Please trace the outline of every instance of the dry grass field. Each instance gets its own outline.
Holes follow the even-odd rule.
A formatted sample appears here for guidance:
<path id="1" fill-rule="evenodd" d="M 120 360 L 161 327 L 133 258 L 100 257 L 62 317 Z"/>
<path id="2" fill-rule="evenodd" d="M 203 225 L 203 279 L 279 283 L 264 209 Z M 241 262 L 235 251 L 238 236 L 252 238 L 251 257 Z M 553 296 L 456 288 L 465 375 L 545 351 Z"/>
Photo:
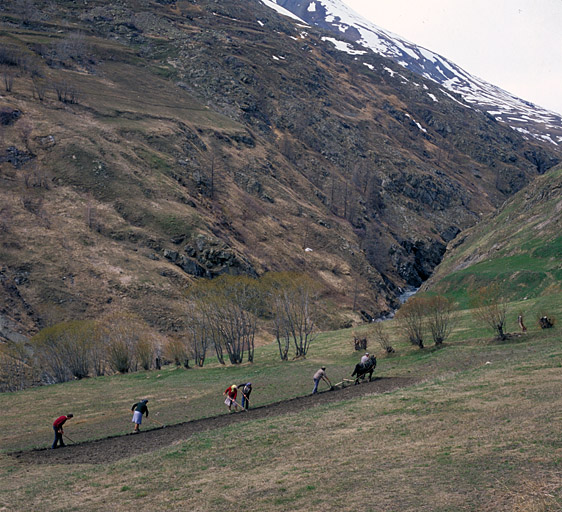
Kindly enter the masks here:
<path id="1" fill-rule="evenodd" d="M 466 338 L 468 320 L 464 315 L 455 334 L 443 348 L 420 351 L 395 339 L 397 354 L 388 358 L 373 346 L 379 358 L 376 374 L 380 381 L 362 385 L 366 392 L 350 398 L 346 389 L 320 393 L 317 403 L 309 396 L 312 372 L 322 361 L 334 382 L 349 373 L 357 356 L 349 342 L 350 330 L 321 335 L 305 361 L 276 362 L 275 346 L 260 347 L 255 364 L 224 368 L 214 365 L 193 371 L 167 369 L 133 375 L 108 377 L 1 395 L 3 444 L 0 459 L 0 510 L 33 511 L 107 510 L 286 511 L 314 510 L 551 512 L 562 510 L 562 396 L 562 345 L 558 328 L 543 332 L 532 326 L 527 333 L 500 344 L 485 337 Z M 169 425 L 211 416 L 205 427 L 163 444 L 164 428 L 120 439 L 121 444 L 131 440 L 131 452 L 108 459 L 109 441 L 82 446 L 99 449 L 99 459 L 87 464 L 71 457 L 49 460 L 49 451 L 38 451 L 16 459 L 11 452 L 50 445 L 52 419 L 71 408 L 76 416 L 65 430 L 77 443 L 130 432 L 130 403 L 141 396 L 149 396 L 152 417 Z M 221 393 L 229 384 L 251 378 L 255 385 L 254 412 L 226 415 Z M 260 409 L 298 396 L 307 405 L 269 415 L 258 414 Z M 404 386 L 381 393 L 376 386 L 390 379 L 404 379 Z M 145 428 L 160 427 L 149 419 Z"/>

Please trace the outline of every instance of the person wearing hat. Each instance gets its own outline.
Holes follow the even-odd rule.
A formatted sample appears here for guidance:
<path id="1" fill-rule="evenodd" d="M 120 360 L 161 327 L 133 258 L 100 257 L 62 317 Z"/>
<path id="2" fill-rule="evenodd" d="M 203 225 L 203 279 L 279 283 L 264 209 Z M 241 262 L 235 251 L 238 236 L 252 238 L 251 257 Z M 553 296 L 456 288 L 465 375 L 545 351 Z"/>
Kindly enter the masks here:
<path id="1" fill-rule="evenodd" d="M 54 441 L 51 447 L 52 449 L 56 449 L 58 446 L 62 447 L 66 446 L 63 440 L 63 433 L 64 435 L 63 427 L 64 423 L 69 419 L 73 418 L 73 414 L 64 415 L 59 417 L 54 421 L 53 426 L 55 436 Z"/>
<path id="2" fill-rule="evenodd" d="M 332 389 L 333 387 L 326 374 L 326 367 L 322 367 L 313 375 L 314 387 L 312 393 L 312 394 L 316 394 L 318 390 L 318 385 L 320 381 L 320 380 L 324 380 L 330 387 Z"/>
<path id="3" fill-rule="evenodd" d="M 148 418 L 149 413 L 147 405 L 148 399 L 144 399 L 132 405 L 131 411 L 133 411 L 133 416 L 132 421 L 135 425 L 134 428 L 133 433 L 138 433 L 140 430 L 140 426 L 142 422 L 142 417 L 144 413 Z"/>
<path id="4" fill-rule="evenodd" d="M 242 396 L 241 404 L 242 408 L 248 410 L 249 408 L 249 397 L 251 393 L 252 389 L 252 384 L 251 382 L 247 382 L 239 385 L 237 388 L 241 390 Z"/>
<path id="5" fill-rule="evenodd" d="M 367 363 L 369 360 L 369 354 L 367 351 L 361 358 L 360 363 L 363 364 Z"/>
<path id="6" fill-rule="evenodd" d="M 231 410 L 232 405 L 234 405 L 236 411 L 238 406 L 236 402 L 237 393 L 237 389 L 238 389 L 236 385 L 232 385 L 228 387 L 222 395 L 226 396 L 225 403 L 228 407 L 229 411 L 232 412 L 232 408 Z"/>

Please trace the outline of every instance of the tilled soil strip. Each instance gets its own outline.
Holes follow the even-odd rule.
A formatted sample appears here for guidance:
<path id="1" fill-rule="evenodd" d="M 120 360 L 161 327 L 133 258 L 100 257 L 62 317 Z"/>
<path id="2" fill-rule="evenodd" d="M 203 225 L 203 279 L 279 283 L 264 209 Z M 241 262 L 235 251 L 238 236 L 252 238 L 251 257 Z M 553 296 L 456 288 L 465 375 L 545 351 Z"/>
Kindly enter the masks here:
<path id="1" fill-rule="evenodd" d="M 188 438 L 192 435 L 204 431 L 216 429 L 236 423 L 298 412 L 323 404 L 345 400 L 364 395 L 383 393 L 413 384 L 420 379 L 396 377 L 398 378 L 377 378 L 363 384 L 296 398 L 254 408 L 246 412 L 231 413 L 153 429 L 134 434 L 121 435 L 67 446 L 63 449 L 52 450 L 45 448 L 11 453 L 10 455 L 22 462 L 36 464 L 103 464 L 157 450 Z"/>

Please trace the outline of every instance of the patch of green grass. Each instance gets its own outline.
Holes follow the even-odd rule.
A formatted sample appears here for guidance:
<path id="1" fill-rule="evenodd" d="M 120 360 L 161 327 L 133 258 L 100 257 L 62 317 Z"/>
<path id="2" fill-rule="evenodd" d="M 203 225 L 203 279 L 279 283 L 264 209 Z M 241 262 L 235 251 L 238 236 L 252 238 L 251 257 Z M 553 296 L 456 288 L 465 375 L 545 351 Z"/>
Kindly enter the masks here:
<path id="1" fill-rule="evenodd" d="M 196 227 L 199 223 L 198 218 L 183 218 L 173 214 L 164 214 L 162 215 L 156 215 L 154 223 L 157 229 L 170 237 L 185 236 L 187 240 L 192 236 Z"/>

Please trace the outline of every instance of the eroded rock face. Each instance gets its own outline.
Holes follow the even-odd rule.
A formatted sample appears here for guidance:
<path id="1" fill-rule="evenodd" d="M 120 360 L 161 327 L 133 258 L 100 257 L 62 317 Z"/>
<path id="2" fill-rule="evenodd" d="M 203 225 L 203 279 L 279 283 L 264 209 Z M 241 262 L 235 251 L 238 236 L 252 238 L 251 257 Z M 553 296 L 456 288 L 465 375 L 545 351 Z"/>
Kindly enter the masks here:
<path id="1" fill-rule="evenodd" d="M 406 240 L 400 246 L 392 245 L 390 253 L 393 264 L 399 274 L 409 286 L 418 287 L 431 275 L 434 269 L 440 262 L 446 250 L 446 245 L 438 241 L 418 241 L 414 242 Z"/>

